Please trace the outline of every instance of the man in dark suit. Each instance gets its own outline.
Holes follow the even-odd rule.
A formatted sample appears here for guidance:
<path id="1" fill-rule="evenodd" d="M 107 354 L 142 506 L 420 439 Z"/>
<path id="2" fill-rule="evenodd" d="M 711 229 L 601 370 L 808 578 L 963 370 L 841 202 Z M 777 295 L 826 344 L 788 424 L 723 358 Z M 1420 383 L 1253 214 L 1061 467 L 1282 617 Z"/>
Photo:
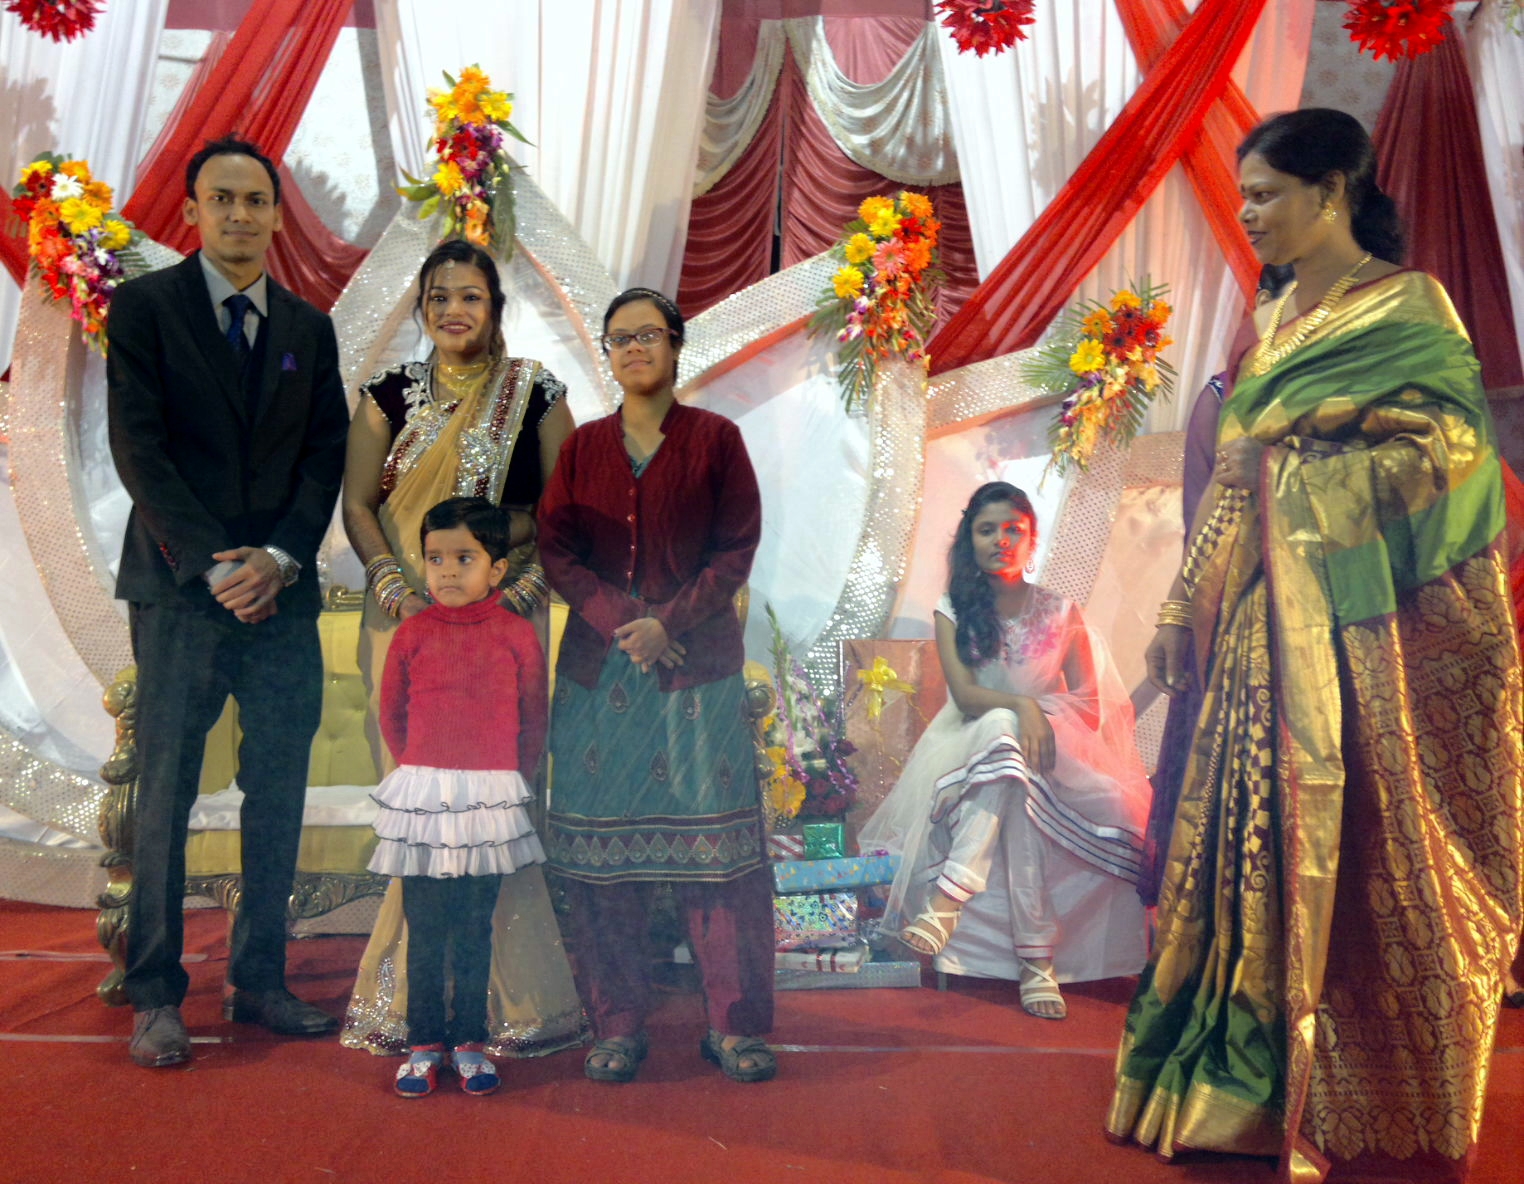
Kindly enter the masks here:
<path id="1" fill-rule="evenodd" d="M 110 441 L 115 464 L 132 502 L 116 591 L 127 602 L 138 675 L 138 786 L 125 987 L 136 1013 L 130 1053 L 141 1066 L 164 1066 L 189 1060 L 191 1047 L 178 1009 L 189 982 L 181 964 L 187 819 L 198 789 L 205 738 L 230 693 L 237 700 L 243 736 L 239 752 L 243 889 L 232 931 L 224 1016 L 288 1035 L 334 1031 L 336 1020 L 285 990 L 286 908 L 295 869 L 311 742 L 319 721 L 323 667 L 316 628 L 320 599 L 315 559 L 340 487 L 348 417 L 330 319 L 268 278 L 263 267 L 273 234 L 281 228 L 280 183 L 272 163 L 247 142 L 231 138 L 209 143 L 188 165 L 184 218 L 200 232 L 201 250 L 180 264 L 125 283 L 115 294 L 110 312 L 108 370 Z"/>

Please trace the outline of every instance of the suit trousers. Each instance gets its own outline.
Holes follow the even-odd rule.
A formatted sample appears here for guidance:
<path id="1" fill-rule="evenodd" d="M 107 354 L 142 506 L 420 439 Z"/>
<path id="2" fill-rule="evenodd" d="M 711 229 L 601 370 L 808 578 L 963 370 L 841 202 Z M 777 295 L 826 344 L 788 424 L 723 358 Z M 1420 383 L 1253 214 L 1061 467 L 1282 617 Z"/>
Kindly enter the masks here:
<path id="1" fill-rule="evenodd" d="M 700 974 L 710 1027 L 723 1035 L 763 1036 L 772 1028 L 774 968 L 773 875 L 768 864 L 726 883 L 674 881 L 672 886 Z M 598 1039 L 632 1036 L 642 1030 L 651 1005 L 650 962 L 647 947 L 649 882 L 593 884 L 563 876 L 572 940 L 574 974 Z"/>
<path id="2" fill-rule="evenodd" d="M 237 780 L 245 796 L 241 812 L 242 889 L 231 934 L 228 979 L 232 986 L 255 991 L 284 986 L 287 908 L 296 866 L 311 749 L 321 713 L 323 665 L 315 615 L 281 612 L 257 624 L 244 624 L 212 600 L 200 605 L 188 600 L 130 605 L 130 624 L 137 667 L 137 736 L 139 771 L 133 842 L 134 881 L 128 907 L 126 993 L 137 1011 L 182 1002 L 189 980 L 181 965 L 188 817 L 198 792 L 206 736 L 230 695 L 238 702 L 241 731 Z"/>

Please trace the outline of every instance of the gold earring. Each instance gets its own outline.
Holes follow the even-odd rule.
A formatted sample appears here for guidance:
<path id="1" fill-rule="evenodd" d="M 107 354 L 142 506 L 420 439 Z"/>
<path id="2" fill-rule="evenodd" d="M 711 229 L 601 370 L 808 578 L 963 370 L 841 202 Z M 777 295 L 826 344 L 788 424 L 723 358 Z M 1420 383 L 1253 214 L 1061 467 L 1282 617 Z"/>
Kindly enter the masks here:
<path id="1" fill-rule="evenodd" d="M 1336 222 L 1338 218 L 1338 211 L 1330 204 L 1326 204 L 1322 207 L 1321 216 L 1324 221 L 1331 224 Z"/>

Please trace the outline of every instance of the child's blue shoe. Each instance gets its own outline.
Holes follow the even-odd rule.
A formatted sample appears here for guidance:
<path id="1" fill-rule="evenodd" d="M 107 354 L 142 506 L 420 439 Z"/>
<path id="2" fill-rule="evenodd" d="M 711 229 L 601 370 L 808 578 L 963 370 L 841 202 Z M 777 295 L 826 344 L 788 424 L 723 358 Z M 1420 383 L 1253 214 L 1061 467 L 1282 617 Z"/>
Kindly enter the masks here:
<path id="1" fill-rule="evenodd" d="M 495 1091 L 501 1083 L 494 1064 L 484 1054 L 482 1043 L 471 1043 L 456 1046 L 451 1053 L 451 1064 L 459 1079 L 463 1091 L 474 1096 L 485 1096 Z"/>
<path id="2" fill-rule="evenodd" d="M 432 1093 L 437 1087 L 438 1073 L 443 1061 L 444 1047 L 441 1043 L 412 1047 L 409 1059 L 397 1071 L 393 1090 L 400 1096 L 406 1098 L 420 1098 Z"/>

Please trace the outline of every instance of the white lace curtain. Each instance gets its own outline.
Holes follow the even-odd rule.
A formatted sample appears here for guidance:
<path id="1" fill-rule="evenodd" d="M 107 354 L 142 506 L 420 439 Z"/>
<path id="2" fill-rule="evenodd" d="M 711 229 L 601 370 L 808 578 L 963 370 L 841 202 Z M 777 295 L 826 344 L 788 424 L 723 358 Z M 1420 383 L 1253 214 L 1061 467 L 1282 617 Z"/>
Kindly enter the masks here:
<path id="1" fill-rule="evenodd" d="M 549 0 L 449 9 L 427 0 L 377 0 L 377 29 L 393 148 L 400 166 L 417 175 L 425 166 L 433 124 L 425 100 L 426 88 L 443 86 L 441 74 L 477 62 L 498 86 L 516 93 L 513 121 L 533 146 L 513 145 L 515 156 L 605 263 L 619 287 L 639 283 L 675 293 L 686 231 L 691 188 L 705 116 L 705 95 L 718 35 L 720 0 L 595 0 L 570 5 Z"/>

